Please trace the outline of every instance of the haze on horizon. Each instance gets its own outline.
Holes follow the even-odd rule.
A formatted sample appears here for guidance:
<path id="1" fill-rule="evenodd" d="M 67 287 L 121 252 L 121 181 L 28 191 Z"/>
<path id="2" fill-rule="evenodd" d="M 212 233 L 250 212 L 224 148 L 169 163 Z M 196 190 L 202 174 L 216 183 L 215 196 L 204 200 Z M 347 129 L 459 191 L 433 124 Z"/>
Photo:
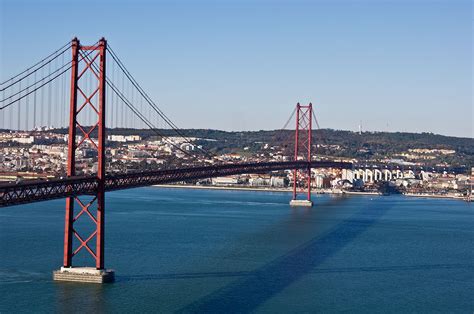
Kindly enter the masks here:
<path id="1" fill-rule="evenodd" d="M 28 67 L 76 35 L 86 45 L 104 36 L 144 88 L 176 124 L 183 128 L 195 128 L 231 130 L 281 129 L 297 102 L 313 103 L 321 127 L 357 131 L 360 123 L 365 131 L 426 132 L 473 138 L 472 75 L 472 2 L 463 0 L 445 1 L 417 0 L 413 1 L 231 1 L 224 3 L 209 1 L 83 1 L 79 3 L 70 1 L 1 0 L 0 5 L 0 80 L 4 80 Z"/>

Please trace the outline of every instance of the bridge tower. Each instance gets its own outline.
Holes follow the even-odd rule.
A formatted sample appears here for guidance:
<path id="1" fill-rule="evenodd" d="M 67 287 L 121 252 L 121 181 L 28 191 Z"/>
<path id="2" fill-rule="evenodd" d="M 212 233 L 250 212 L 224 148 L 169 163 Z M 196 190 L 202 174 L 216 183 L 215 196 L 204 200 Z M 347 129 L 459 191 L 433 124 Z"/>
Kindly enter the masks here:
<path id="1" fill-rule="evenodd" d="M 92 46 L 82 46 L 78 39 L 74 38 L 71 43 L 72 51 L 70 98 L 70 109 L 67 166 L 67 177 L 78 175 L 76 168 L 76 157 L 79 148 L 84 148 L 90 151 L 96 151 L 96 161 L 92 169 L 87 169 L 87 173 L 96 173 L 96 188 L 94 194 L 80 199 L 77 195 L 66 198 L 64 245 L 63 265 L 60 270 L 53 272 L 54 280 L 68 281 L 95 282 L 109 282 L 114 280 L 114 271 L 104 269 L 104 229 L 105 207 L 105 119 L 106 99 L 105 95 L 106 85 L 106 56 L 107 42 L 103 37 L 98 43 Z M 94 267 L 81 267 L 73 266 L 73 258 L 81 253 L 81 263 L 89 255 L 94 261 Z M 75 213 L 75 207 L 79 210 Z M 84 224 L 89 228 L 83 228 Z M 91 245 L 94 241 L 96 245 Z"/>
<path id="2" fill-rule="evenodd" d="M 292 206 L 302 206 L 311 207 L 313 204 L 311 200 L 311 169 L 310 164 L 312 157 L 311 153 L 312 139 L 312 117 L 313 119 L 312 103 L 306 106 L 303 106 L 297 103 L 296 108 L 296 125 L 295 136 L 294 159 L 296 161 L 304 161 L 308 162 L 308 167 L 305 169 L 294 169 L 293 174 L 293 197 L 289 204 Z M 306 180 L 306 200 L 297 199 L 298 194 L 299 180 Z"/>

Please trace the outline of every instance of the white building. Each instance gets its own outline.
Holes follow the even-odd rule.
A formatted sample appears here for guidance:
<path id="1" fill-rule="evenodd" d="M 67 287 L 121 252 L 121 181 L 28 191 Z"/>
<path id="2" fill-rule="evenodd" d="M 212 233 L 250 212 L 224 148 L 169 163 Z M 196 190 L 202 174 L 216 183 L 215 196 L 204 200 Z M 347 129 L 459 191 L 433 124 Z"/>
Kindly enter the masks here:
<path id="1" fill-rule="evenodd" d="M 180 147 L 182 150 L 189 151 L 194 151 L 196 146 L 192 144 L 188 143 L 184 143 L 180 145 Z"/>
<path id="2" fill-rule="evenodd" d="M 215 177 L 217 178 L 212 178 L 212 184 L 215 185 L 229 185 L 238 184 L 239 182 L 239 178 L 237 177 Z"/>
<path id="3" fill-rule="evenodd" d="M 21 137 L 13 137 L 9 139 L 12 141 L 17 142 L 23 144 L 30 144 L 34 143 L 35 139 L 35 137 L 33 136 L 23 136 Z"/>
<path id="4" fill-rule="evenodd" d="M 119 142 L 130 142 L 139 141 L 143 138 L 141 136 L 137 135 L 130 135 L 126 136 L 122 135 L 108 135 L 107 138 L 108 141 Z"/>

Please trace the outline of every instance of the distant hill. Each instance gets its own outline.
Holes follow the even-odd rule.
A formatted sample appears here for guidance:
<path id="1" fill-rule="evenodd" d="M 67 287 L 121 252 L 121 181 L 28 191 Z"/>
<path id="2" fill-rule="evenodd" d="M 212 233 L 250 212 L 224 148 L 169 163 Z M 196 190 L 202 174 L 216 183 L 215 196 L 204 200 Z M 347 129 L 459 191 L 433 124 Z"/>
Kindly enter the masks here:
<path id="1" fill-rule="evenodd" d="M 431 133 L 406 133 L 398 132 L 394 133 L 382 132 L 364 132 L 360 134 L 356 132 L 329 129 L 313 130 L 313 144 L 321 144 L 315 151 L 320 154 L 324 155 L 356 158 L 362 160 L 370 160 L 396 156 L 401 153 L 408 153 L 408 149 L 437 149 L 454 150 L 456 153 L 447 155 L 435 154 L 436 158 L 432 160 L 425 159 L 424 161 L 431 164 L 443 162 L 459 165 L 474 165 L 474 138 L 462 138 L 439 135 Z M 235 132 L 229 132 L 214 130 L 185 130 L 185 135 L 194 137 L 214 139 L 218 142 L 204 144 L 209 147 L 214 145 L 215 150 L 234 151 L 247 147 L 252 151 L 266 143 L 270 146 L 294 145 L 294 131 L 290 130 Z"/>
<path id="2" fill-rule="evenodd" d="M 316 154 L 338 157 L 356 158 L 360 160 L 370 160 L 386 158 L 395 158 L 402 153 L 408 153 L 409 149 L 439 149 L 454 150 L 455 154 L 435 154 L 435 159 L 422 159 L 426 164 L 447 163 L 453 165 L 474 165 L 474 139 L 439 135 L 431 133 L 381 132 L 365 132 L 361 134 L 357 132 L 328 129 L 313 130 L 313 144 L 320 144 L 316 150 Z M 287 146 L 288 150 L 292 147 L 294 138 L 294 130 L 231 131 L 226 131 L 206 129 L 184 129 L 180 132 L 188 137 L 195 137 L 203 139 L 210 139 L 215 141 L 199 141 L 205 148 L 216 153 L 235 152 L 249 153 L 262 152 L 264 144 L 282 147 Z M 156 137 L 156 132 L 149 130 L 125 129 L 109 129 L 107 134 L 119 134 L 126 135 L 137 134 L 149 138 Z M 168 136 L 178 136 L 173 130 L 161 129 L 158 133 Z M 58 129 L 54 132 L 67 133 L 67 129 Z"/>

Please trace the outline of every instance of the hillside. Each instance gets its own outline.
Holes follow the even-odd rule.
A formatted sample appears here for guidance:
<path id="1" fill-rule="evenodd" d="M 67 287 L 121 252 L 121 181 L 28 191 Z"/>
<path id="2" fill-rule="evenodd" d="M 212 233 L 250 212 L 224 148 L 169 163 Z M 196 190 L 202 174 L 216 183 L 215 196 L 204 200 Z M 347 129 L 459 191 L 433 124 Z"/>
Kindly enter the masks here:
<path id="1" fill-rule="evenodd" d="M 423 159 L 418 161 L 422 161 L 428 164 L 445 163 L 453 165 L 474 165 L 474 139 L 446 136 L 430 133 L 413 133 L 397 132 L 393 133 L 383 132 L 364 132 L 360 134 L 356 132 L 329 129 L 313 130 L 313 144 L 320 144 L 317 150 L 318 154 L 331 156 L 356 158 L 360 160 L 370 160 L 388 158 L 403 158 L 410 161 L 417 161 L 416 158 L 411 160 L 405 157 L 400 157 L 399 154 L 416 154 L 409 151 L 411 149 L 433 149 L 454 150 L 455 152 L 451 154 L 431 153 L 419 154 Z M 216 153 L 233 152 L 242 152 L 247 147 L 246 152 L 254 153 L 261 150 L 266 142 L 270 146 L 293 146 L 294 131 L 288 130 L 231 132 L 216 130 L 194 129 L 186 129 L 181 132 L 189 137 L 195 137 L 205 139 L 211 139 L 216 141 L 199 141 L 205 148 Z M 113 134 L 140 134 L 146 137 L 151 137 L 156 134 L 149 130 L 112 129 L 108 131 Z M 159 130 L 162 134 L 176 136 L 171 130 Z"/>

